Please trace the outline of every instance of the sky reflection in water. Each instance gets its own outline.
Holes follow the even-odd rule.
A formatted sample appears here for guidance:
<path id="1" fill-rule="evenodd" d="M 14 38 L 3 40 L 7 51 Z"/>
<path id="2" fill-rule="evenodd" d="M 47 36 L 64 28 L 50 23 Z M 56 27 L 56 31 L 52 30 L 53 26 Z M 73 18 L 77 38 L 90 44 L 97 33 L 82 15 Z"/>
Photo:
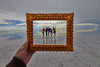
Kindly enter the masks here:
<path id="1" fill-rule="evenodd" d="M 24 37 L 26 37 L 26 31 L 24 30 L 22 31 L 9 31 L 3 32 L 5 31 L 0 31 L 0 37 L 9 37 L 5 40 L 9 40 L 22 39 Z M 97 26 L 95 25 L 74 25 L 74 33 L 77 32 L 85 32 L 83 33 L 88 32 L 92 32 L 97 33 L 95 32 L 100 32 L 100 24 L 97 24 Z M 35 35 L 37 32 L 38 31 L 34 31 Z M 41 36 L 42 38 L 42 34 L 41 32 Z"/>
<path id="2" fill-rule="evenodd" d="M 22 39 L 25 35 L 26 37 L 26 32 L 24 31 L 7 31 L 3 33 L 0 33 L 0 37 L 7 37 L 6 40 L 11 41 L 9 40 L 14 40 L 18 39 L 16 40 Z"/>

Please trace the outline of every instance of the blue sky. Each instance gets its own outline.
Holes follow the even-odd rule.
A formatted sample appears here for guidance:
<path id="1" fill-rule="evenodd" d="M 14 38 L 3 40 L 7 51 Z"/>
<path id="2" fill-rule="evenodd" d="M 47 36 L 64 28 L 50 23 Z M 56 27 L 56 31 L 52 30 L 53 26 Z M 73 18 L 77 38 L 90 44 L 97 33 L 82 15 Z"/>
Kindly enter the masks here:
<path id="1" fill-rule="evenodd" d="M 26 13 L 69 13 L 74 12 L 74 27 L 78 27 L 76 26 L 83 27 L 81 26 L 86 27 L 87 25 L 89 26 L 95 28 L 91 30 L 95 30 L 94 29 L 96 30 L 96 28 L 100 28 L 100 3 L 99 5 L 100 1 L 100 0 L 41 0 L 43 1 L 39 0 L 0 0 L 0 31 L 4 31 L 7 30 L 5 31 L 14 30 L 24 30 L 22 29 L 26 30 Z M 91 25 L 93 26 L 90 26 Z"/>
<path id="2" fill-rule="evenodd" d="M 6 24 L 0 24 L 0 26 L 18 26 L 19 24 L 23 24 L 24 27 L 24 24 L 22 23 L 27 23 L 25 21 L 15 20 L 4 20 L 3 21 L 8 23 Z"/>

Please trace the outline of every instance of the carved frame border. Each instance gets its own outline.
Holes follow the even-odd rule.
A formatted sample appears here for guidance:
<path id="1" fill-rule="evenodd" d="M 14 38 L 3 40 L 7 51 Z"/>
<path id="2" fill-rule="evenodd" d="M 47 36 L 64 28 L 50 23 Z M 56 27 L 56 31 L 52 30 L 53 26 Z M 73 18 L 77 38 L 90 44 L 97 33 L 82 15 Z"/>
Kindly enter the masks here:
<path id="1" fill-rule="evenodd" d="M 73 21 L 74 13 L 47 13 L 49 14 L 45 13 L 46 14 L 42 13 L 36 13 L 38 14 L 34 13 L 35 14 L 30 13 L 26 13 L 27 28 L 27 40 L 28 40 L 30 44 L 28 50 L 31 51 L 69 51 L 73 52 Z M 33 42 L 33 20 L 67 20 L 67 25 L 66 29 L 67 27 L 66 32 L 67 32 L 66 35 L 66 45 L 34 45 Z"/>

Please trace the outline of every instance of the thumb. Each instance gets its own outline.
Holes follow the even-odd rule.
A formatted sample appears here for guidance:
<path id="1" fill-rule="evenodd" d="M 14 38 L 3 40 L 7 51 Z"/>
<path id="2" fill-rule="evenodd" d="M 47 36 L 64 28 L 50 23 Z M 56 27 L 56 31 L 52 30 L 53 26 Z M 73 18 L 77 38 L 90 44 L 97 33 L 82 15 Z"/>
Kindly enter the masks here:
<path id="1" fill-rule="evenodd" d="M 27 40 L 21 47 L 21 49 L 26 50 L 27 50 L 29 43 Z"/>

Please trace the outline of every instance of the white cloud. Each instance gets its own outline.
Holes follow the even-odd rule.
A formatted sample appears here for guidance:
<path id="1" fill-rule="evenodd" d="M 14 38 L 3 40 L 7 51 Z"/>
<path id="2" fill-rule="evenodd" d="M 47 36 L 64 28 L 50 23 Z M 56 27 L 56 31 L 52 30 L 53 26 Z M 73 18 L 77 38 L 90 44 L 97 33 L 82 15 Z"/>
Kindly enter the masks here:
<path id="1" fill-rule="evenodd" d="M 90 32 L 98 30 L 97 29 L 96 27 L 95 29 L 91 29 L 83 30 L 75 30 L 75 32 Z"/>
<path id="2" fill-rule="evenodd" d="M 46 27 L 51 27 L 55 25 L 49 24 L 38 24 L 37 27 L 41 27 L 45 26 Z"/>
<path id="3" fill-rule="evenodd" d="M 44 24 L 55 24 L 60 22 L 61 23 L 66 22 L 66 20 L 41 20 L 43 21 L 37 20 L 39 21 L 32 21 L 37 23 L 41 24 L 39 23 Z"/>
<path id="4" fill-rule="evenodd" d="M 80 24 L 73 24 L 76 25 L 92 25 L 99 26 L 97 24 L 91 23 L 82 23 Z"/>
<path id="5" fill-rule="evenodd" d="M 98 30 L 97 26 L 99 25 L 92 23 L 83 23 L 79 24 L 74 24 L 76 27 L 77 25 L 79 26 L 83 25 L 81 26 L 88 25 L 94 25 L 95 27 L 95 29 L 91 29 L 83 30 L 75 30 L 75 32 L 90 32 Z"/>
<path id="6" fill-rule="evenodd" d="M 15 24 L 18 26 L 26 25 L 26 23 L 21 23 L 19 24 Z"/>
<path id="7" fill-rule="evenodd" d="M 99 5 L 100 1 L 98 0 L 91 0 L 93 1 L 89 0 L 74 0 L 76 1 L 68 0 L 62 0 L 64 1 L 58 0 L 41 0 L 43 1 L 39 0 L 23 0 L 25 1 L 21 0 L 0 0 L 0 13 L 2 13 L 9 16 L 8 18 L 11 19 L 24 20 L 25 22 L 26 13 L 67 13 L 74 12 L 75 21 L 76 20 L 81 20 L 79 19 L 84 20 L 90 19 L 92 21 L 91 19 L 99 19 L 100 17 L 100 3 Z"/>
<path id="8" fill-rule="evenodd" d="M 87 19 L 90 23 L 91 21 L 94 22 L 92 21 L 96 22 L 98 20 L 99 23 L 100 21 L 100 0 L 72 0 L 74 1 L 70 0 L 62 0 L 64 1 L 58 0 L 0 0 L 0 24 L 9 24 L 9 23 L 4 21 L 4 19 L 9 20 L 13 20 L 26 21 L 26 13 L 69 13 L 74 12 L 74 22 L 76 23 L 85 22 L 83 21 L 87 22 Z M 54 26 L 53 23 L 57 24 L 59 25 L 58 26 L 61 27 L 59 26 L 64 26 L 63 24 L 61 25 L 58 24 L 58 23 L 59 22 L 54 21 L 50 22 L 52 21 L 46 21 L 39 23 L 37 20 L 37 23 L 41 24 L 37 26 L 40 27 L 45 25 L 46 26 Z M 18 26 L 22 25 L 26 25 L 26 23 L 23 23 L 19 24 L 15 24 Z M 83 25 L 81 24 L 75 24 L 78 25 Z M 92 24 L 87 24 L 87 25 L 91 25 Z M 93 24 L 93 25 L 98 26 L 94 24 Z M 34 25 L 36 25 L 35 23 Z M 94 20 L 91 20 L 92 19 Z M 47 23 L 49 24 L 46 24 Z"/>
<path id="9" fill-rule="evenodd" d="M 38 24 L 34 24 L 38 26 L 36 27 L 43 27 L 43 26 L 47 27 L 51 27 L 55 26 L 60 27 L 64 26 L 66 24 L 66 20 L 47 20 L 49 21 L 46 20 L 42 21 L 32 21 Z"/>
<path id="10" fill-rule="evenodd" d="M 14 22 L 9 22 L 12 23 Z"/>
<path id="11" fill-rule="evenodd" d="M 32 24 L 35 25 L 37 24 Z"/>
<path id="12" fill-rule="evenodd" d="M 23 19 L 19 16 L 16 16 L 18 15 L 14 13 L 10 14 L 9 13 L 7 14 L 0 13 L 0 24 L 9 24 L 9 23 L 4 21 L 5 20 L 14 20 L 25 21 L 25 19 Z M 11 23 L 13 22 L 9 22 Z"/>

